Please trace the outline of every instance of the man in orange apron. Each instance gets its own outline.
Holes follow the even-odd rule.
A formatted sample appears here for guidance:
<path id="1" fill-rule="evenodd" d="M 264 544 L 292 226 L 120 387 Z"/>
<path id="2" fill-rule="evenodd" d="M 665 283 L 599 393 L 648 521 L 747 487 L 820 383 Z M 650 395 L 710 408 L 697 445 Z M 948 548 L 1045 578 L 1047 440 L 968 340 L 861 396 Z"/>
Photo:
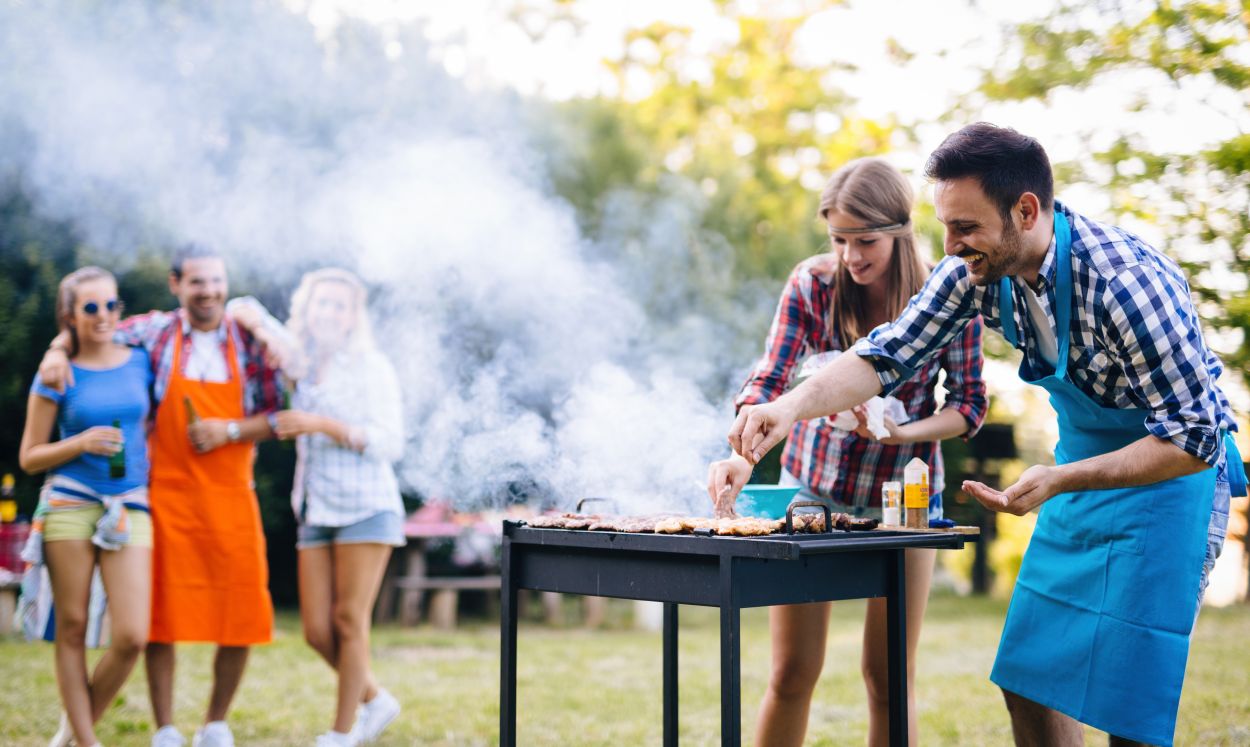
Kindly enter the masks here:
<path id="1" fill-rule="evenodd" d="M 216 642 L 213 685 L 204 725 L 194 734 L 194 747 L 230 747 L 234 742 L 225 718 L 244 671 L 250 646 L 271 641 L 273 624 L 265 544 L 253 481 L 254 441 L 272 437 L 267 415 L 279 408 L 283 398 L 274 370 L 265 363 L 262 344 L 225 313 L 227 282 L 224 260 L 213 251 L 193 245 L 176 253 L 168 285 L 182 307 L 174 312 L 154 312 L 125 319 L 119 330 L 118 340 L 148 350 L 156 373 L 153 396 L 157 404 L 149 444 L 152 463 L 150 498 L 154 532 L 152 621 L 145 661 L 157 729 L 152 747 L 180 747 L 186 741 L 173 724 L 174 642 Z M 55 352 L 44 363 L 56 362 Z"/>

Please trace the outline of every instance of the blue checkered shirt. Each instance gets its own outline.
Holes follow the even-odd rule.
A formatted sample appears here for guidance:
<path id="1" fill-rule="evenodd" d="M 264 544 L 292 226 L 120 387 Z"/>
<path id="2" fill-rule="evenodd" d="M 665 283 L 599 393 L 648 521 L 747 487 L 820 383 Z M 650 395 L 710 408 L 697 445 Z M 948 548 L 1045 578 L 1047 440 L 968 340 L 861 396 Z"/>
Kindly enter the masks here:
<path id="1" fill-rule="evenodd" d="M 1099 406 L 1146 409 L 1146 431 L 1215 466 L 1221 453 L 1220 429 L 1237 430 L 1228 401 L 1216 382 L 1224 367 L 1205 343 L 1187 281 L 1176 263 L 1128 231 L 1083 217 L 1056 201 L 1054 209 L 1063 211 L 1073 229 L 1072 256 L 1074 309 L 1070 323 L 1069 379 Z M 876 328 L 854 350 L 872 363 L 887 394 L 959 334 L 978 313 L 988 327 L 1002 332 L 998 283 L 975 286 L 962 259 L 946 257 L 896 321 Z M 1043 359 L 1023 295 L 1031 292 L 1022 279 L 1012 278 L 1014 316 L 1023 355 L 1022 374 L 1031 380 L 1054 371 Z M 1054 320 L 1055 243 L 1053 238 L 1039 273 L 1042 308 Z"/>

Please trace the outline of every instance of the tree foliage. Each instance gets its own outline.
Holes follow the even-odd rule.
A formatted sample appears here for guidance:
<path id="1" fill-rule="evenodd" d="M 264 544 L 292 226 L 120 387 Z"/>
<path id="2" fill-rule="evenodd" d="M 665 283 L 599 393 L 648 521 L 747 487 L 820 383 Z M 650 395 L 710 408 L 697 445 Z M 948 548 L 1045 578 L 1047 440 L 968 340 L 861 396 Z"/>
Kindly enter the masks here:
<path id="1" fill-rule="evenodd" d="M 1110 146 L 1092 150 L 1082 163 L 1065 164 L 1064 174 L 1105 188 L 1117 214 L 1157 224 L 1166 238 L 1164 247 L 1187 269 L 1204 318 L 1217 330 L 1233 332 L 1220 351 L 1234 371 L 1244 371 L 1250 359 L 1250 301 L 1246 289 L 1250 266 L 1250 136 L 1244 129 L 1250 121 L 1250 2 L 1163 1 L 1147 4 L 1122 2 L 1063 5 L 1040 21 L 1017 24 L 1011 62 L 986 74 L 979 92 L 991 101 L 1048 100 L 1060 89 L 1089 89 L 1110 85 L 1134 87 L 1136 113 L 1173 99 L 1181 89 L 1203 87 L 1210 116 L 1233 122 L 1235 134 L 1210 147 L 1183 152 L 1153 153 L 1133 113 L 1114 123 L 1098 123 L 1115 129 Z"/>

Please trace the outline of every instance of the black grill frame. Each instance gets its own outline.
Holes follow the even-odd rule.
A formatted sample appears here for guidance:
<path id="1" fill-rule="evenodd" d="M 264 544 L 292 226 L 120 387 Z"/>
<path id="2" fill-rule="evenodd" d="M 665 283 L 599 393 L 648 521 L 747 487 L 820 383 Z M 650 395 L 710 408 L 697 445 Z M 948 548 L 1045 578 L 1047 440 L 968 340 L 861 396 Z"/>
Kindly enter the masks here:
<path id="1" fill-rule="evenodd" d="M 664 746 L 673 747 L 678 743 L 677 670 L 678 605 L 685 604 L 720 607 L 721 630 L 721 745 L 740 745 L 740 609 L 753 607 L 872 597 L 887 598 L 891 745 L 907 745 L 906 682 L 904 550 L 921 548 L 958 549 L 976 537 L 953 532 L 912 533 L 883 530 L 744 537 L 673 535 L 532 528 L 521 522 L 504 521 L 502 549 L 500 744 L 510 747 L 516 744 L 517 592 L 524 589 L 663 602 L 663 706 Z"/>

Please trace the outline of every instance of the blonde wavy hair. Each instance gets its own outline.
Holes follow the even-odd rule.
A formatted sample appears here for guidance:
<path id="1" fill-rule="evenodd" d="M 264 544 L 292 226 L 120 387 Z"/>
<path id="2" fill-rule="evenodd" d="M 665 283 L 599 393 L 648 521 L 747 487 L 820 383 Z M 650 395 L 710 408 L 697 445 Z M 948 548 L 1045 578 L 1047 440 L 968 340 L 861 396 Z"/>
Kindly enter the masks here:
<path id="1" fill-rule="evenodd" d="M 894 238 L 894 247 L 886 277 L 890 289 L 884 309 L 886 317 L 892 320 L 898 317 L 912 296 L 921 289 L 930 271 L 917 249 L 911 217 L 914 193 L 902 173 L 885 161 L 877 158 L 862 158 L 850 162 L 834 173 L 822 192 L 819 209 L 819 217 L 827 222 L 832 211 L 854 217 L 868 227 L 881 227 L 879 232 Z M 831 341 L 837 341 L 844 350 L 869 333 L 866 292 L 851 279 L 850 271 L 839 262 L 836 267 L 829 310 L 828 328 Z"/>
<path id="2" fill-rule="evenodd" d="M 375 348 L 367 306 L 368 292 L 362 281 L 352 272 L 339 268 L 322 268 L 304 274 L 292 296 L 288 329 L 304 354 L 311 357 L 315 346 L 308 324 L 307 315 L 315 287 L 324 283 L 335 283 L 347 288 L 351 295 L 352 322 L 343 350 L 347 352 L 365 352 Z"/>

